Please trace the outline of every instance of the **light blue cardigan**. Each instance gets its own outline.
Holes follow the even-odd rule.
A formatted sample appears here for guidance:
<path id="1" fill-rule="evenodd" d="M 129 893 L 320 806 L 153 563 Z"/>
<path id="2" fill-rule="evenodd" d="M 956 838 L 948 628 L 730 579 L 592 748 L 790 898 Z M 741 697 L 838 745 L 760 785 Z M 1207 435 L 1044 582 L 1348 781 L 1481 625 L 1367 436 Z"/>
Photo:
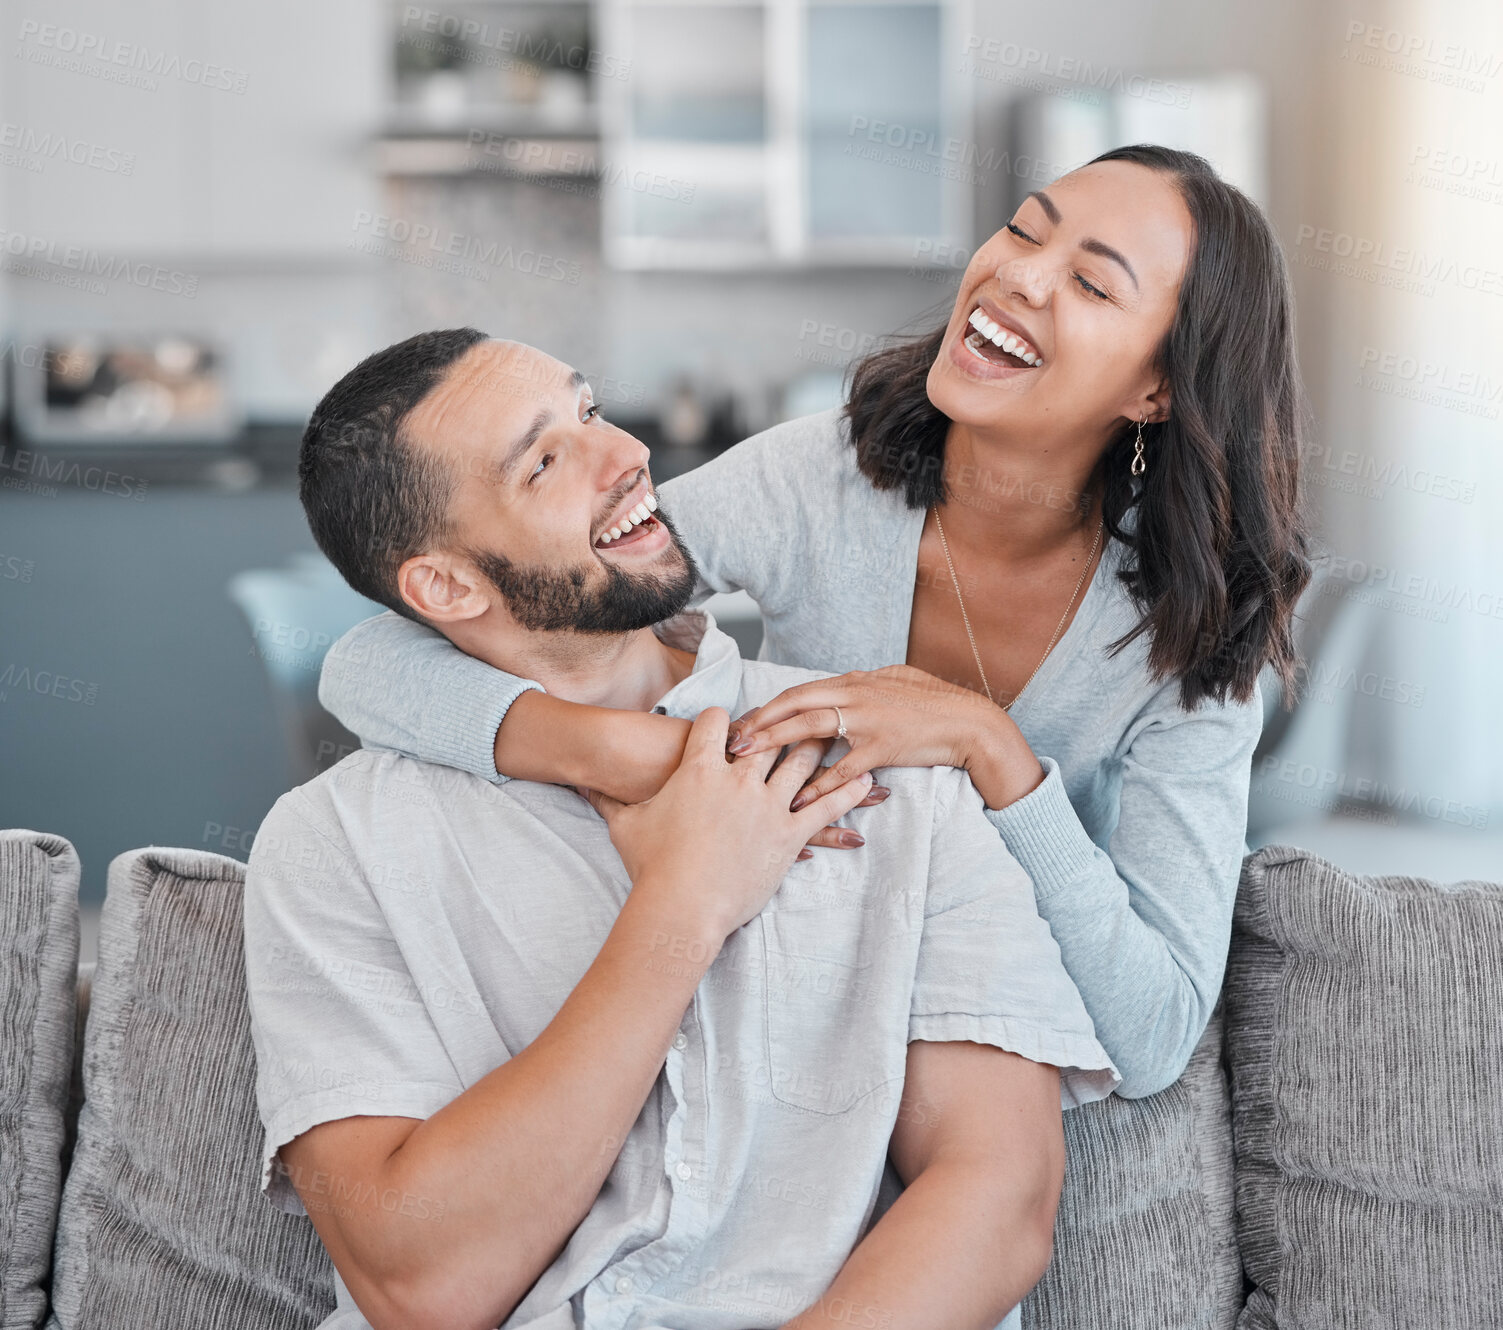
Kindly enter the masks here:
<path id="1" fill-rule="evenodd" d="M 1208 1021 L 1222 984 L 1245 834 L 1251 759 L 1262 725 L 1262 700 L 1180 710 L 1175 681 L 1151 682 L 1143 637 L 1113 658 L 1106 648 L 1138 618 L 1116 575 L 1124 548 L 1110 539 L 1075 619 L 1010 712 L 1048 774 L 1036 791 L 988 816 L 1033 880 L 1038 901 L 1129 1097 L 1152 1095 L 1178 1080 Z M 908 509 L 900 492 L 876 490 L 858 470 L 842 417 L 833 410 L 774 427 L 660 487 L 660 498 L 702 571 L 695 604 L 714 592 L 744 589 L 759 604 L 766 624 L 760 658 L 834 673 L 904 662 L 924 509 Z M 356 626 L 333 646 L 322 669 L 320 701 L 369 746 L 389 748 L 495 779 L 492 740 L 507 707 L 530 684 L 467 656 L 434 631 L 390 612 Z"/>

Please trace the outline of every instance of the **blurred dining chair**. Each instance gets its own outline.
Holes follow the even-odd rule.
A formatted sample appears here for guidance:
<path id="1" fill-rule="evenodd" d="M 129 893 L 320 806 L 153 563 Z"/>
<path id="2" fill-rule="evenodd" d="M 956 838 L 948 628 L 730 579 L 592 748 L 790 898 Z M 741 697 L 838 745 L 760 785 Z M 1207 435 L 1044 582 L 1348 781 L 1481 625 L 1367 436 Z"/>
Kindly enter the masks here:
<path id="1" fill-rule="evenodd" d="M 1503 861 L 1503 834 L 1480 827 L 1455 826 L 1433 817 L 1419 816 L 1402 806 L 1405 786 L 1391 792 L 1379 782 L 1359 780 L 1367 769 L 1360 750 L 1363 724 L 1372 724 L 1368 685 L 1380 675 L 1374 664 L 1387 609 L 1369 602 L 1327 568 L 1321 568 L 1302 598 L 1297 615 L 1296 638 L 1303 660 L 1292 710 L 1282 708 L 1283 690 L 1267 672 L 1262 679 L 1266 723 L 1252 761 L 1247 838 L 1252 849 L 1274 844 L 1295 845 L 1358 873 L 1405 873 L 1441 880 L 1494 880 Z"/>
<path id="2" fill-rule="evenodd" d="M 354 592 L 325 557 L 315 553 L 297 553 L 284 568 L 247 570 L 231 577 L 226 590 L 250 627 L 253 649 L 265 671 L 283 735 L 289 771 L 295 783 L 303 783 L 359 747 L 359 740 L 319 704 L 317 692 L 322 661 L 332 643 L 357 622 L 383 611 L 384 607 Z"/>
<path id="3" fill-rule="evenodd" d="M 1263 844 L 1270 828 L 1320 821 L 1334 810 L 1298 783 L 1271 776 L 1276 772 L 1340 773 L 1347 763 L 1356 694 L 1326 682 L 1363 666 L 1377 627 L 1373 608 L 1343 593 L 1344 587 L 1319 566 L 1296 611 L 1295 640 L 1302 659 L 1292 708 L 1285 708 L 1285 691 L 1269 670 L 1262 677 L 1264 728 L 1253 759 L 1253 777 L 1249 809 L 1249 844 Z"/>

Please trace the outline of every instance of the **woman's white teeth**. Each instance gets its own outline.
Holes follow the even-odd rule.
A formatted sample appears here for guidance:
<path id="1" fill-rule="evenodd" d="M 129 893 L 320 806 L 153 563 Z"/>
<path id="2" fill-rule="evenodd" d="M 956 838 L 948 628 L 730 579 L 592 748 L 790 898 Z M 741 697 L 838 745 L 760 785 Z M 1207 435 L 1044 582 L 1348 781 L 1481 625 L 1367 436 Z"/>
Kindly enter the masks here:
<path id="1" fill-rule="evenodd" d="M 995 345 L 1006 352 L 1015 355 L 1031 366 L 1036 367 L 1043 364 L 1042 358 L 1028 348 L 1028 344 L 1020 338 L 1004 329 L 978 308 L 973 312 L 968 321 L 970 325 Z"/>
<path id="2" fill-rule="evenodd" d="M 599 543 L 604 544 L 617 539 L 645 521 L 658 506 L 655 496 L 651 494 L 627 513 L 625 517 L 602 536 Z"/>

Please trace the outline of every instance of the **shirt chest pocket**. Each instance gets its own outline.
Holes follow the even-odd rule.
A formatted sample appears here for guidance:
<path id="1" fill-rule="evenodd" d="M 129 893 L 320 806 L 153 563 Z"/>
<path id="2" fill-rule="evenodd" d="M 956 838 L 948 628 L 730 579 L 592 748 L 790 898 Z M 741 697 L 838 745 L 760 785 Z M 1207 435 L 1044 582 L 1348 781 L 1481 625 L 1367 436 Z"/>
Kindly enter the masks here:
<path id="1" fill-rule="evenodd" d="M 903 947 L 873 929 L 856 906 L 791 906 L 766 910 L 759 916 L 765 972 L 765 1034 L 771 1093 L 778 1102 L 816 1113 L 842 1115 L 870 1096 L 895 1110 L 905 1069 L 911 973 L 903 973 Z"/>

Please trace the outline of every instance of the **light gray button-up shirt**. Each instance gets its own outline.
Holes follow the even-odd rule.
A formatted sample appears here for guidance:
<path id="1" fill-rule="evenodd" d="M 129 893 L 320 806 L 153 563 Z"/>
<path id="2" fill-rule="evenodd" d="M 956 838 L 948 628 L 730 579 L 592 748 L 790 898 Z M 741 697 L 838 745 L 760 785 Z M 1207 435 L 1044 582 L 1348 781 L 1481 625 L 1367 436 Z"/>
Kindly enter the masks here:
<path id="1" fill-rule="evenodd" d="M 1104 1097 L 1120 1082 L 1035 904 L 1031 883 L 986 818 L 966 773 L 943 767 L 879 769 L 892 798 L 841 819 L 868 838 L 859 850 L 825 850 L 792 867 L 767 908 L 727 940 L 685 1014 L 654 1088 L 623 1144 L 596 1203 L 505 1325 L 546 1330 L 747 1330 L 781 1325 L 825 1291 L 873 1219 L 911 1040 L 980 1041 L 1059 1067 L 1065 1107 Z M 384 751 L 363 750 L 278 801 L 257 835 L 245 889 L 245 959 L 265 1143 L 262 1188 L 284 1210 L 304 1212 L 275 1151 L 316 1124 L 353 1115 L 428 1117 L 538 1037 L 595 958 L 631 886 L 601 817 L 567 788 L 517 780 L 500 784 Z M 736 715 L 816 672 L 745 660 L 705 610 L 690 610 L 655 629 L 662 641 L 697 653 L 694 669 L 655 708 L 686 719 L 715 704 Z M 379 1201 L 419 1222 L 443 1222 L 440 1198 L 399 1195 Z M 367 1326 L 341 1280 L 328 1328 Z M 684 965 L 683 940 L 664 936 L 655 965 Z M 325 1204 L 341 1204 L 338 1181 L 300 1179 Z M 881 1309 L 847 1308 L 851 1324 L 881 1324 Z"/>

